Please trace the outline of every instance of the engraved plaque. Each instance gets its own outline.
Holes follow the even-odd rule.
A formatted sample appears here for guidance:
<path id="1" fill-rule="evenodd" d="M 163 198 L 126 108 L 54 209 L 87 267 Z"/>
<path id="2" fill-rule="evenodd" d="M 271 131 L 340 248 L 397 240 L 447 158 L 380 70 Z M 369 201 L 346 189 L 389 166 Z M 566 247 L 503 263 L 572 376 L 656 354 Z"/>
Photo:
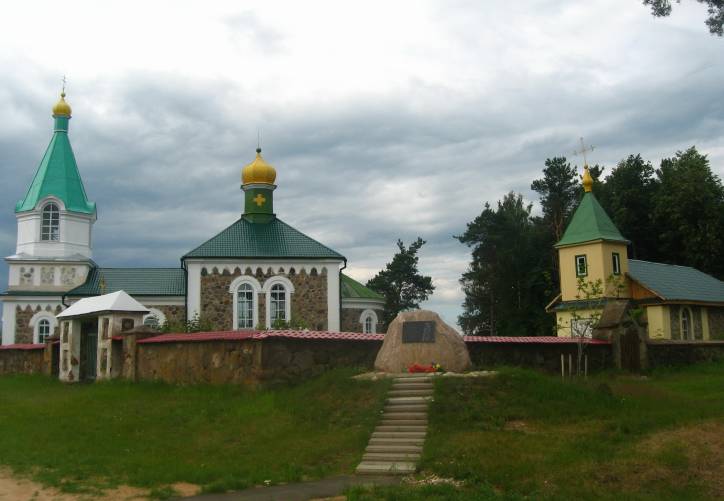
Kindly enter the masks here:
<path id="1" fill-rule="evenodd" d="M 431 321 L 407 321 L 403 323 L 402 332 L 402 343 L 435 343 L 435 322 Z"/>

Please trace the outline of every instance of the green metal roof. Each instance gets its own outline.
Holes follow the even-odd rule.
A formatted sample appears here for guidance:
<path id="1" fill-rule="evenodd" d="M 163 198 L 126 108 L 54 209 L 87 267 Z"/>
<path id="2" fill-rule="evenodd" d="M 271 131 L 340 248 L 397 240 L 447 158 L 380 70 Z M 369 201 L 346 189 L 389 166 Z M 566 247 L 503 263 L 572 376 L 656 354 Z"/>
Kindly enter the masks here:
<path id="1" fill-rule="evenodd" d="M 267 222 L 251 222 L 243 217 L 218 234 L 195 249 L 186 254 L 182 259 L 191 258 L 319 258 L 346 259 L 342 255 L 300 232 L 277 218 Z"/>
<path id="2" fill-rule="evenodd" d="M 185 274 L 183 269 L 179 268 L 93 268 L 84 284 L 68 292 L 66 296 L 91 296 L 123 290 L 131 296 L 185 296 Z M 105 289 L 101 292 L 101 278 L 105 283 Z"/>
<path id="3" fill-rule="evenodd" d="M 629 276 L 667 301 L 678 300 L 682 301 L 715 302 L 724 303 L 724 282 L 717 279 L 696 269 L 690 267 L 636 260 L 629 260 Z"/>
<path id="4" fill-rule="evenodd" d="M 66 210 L 71 211 L 90 214 L 95 213 L 96 208 L 95 203 L 88 201 L 66 130 L 56 126 L 56 130 L 45 153 L 32 182 L 24 198 L 16 204 L 15 212 L 22 212 L 34 209 L 40 200 L 51 195 L 63 201 Z M 62 118 L 64 122 L 67 128 L 67 118 Z"/>
<path id="5" fill-rule="evenodd" d="M 569 245 L 582 243 L 599 240 L 616 241 L 629 243 L 620 233 L 613 222 L 591 192 L 587 192 L 583 197 L 561 239 L 554 247 L 559 247 Z"/>
<path id="6" fill-rule="evenodd" d="M 384 296 L 383 296 L 361 284 L 345 274 L 341 274 L 341 290 L 343 299 L 363 299 L 384 300 Z"/>

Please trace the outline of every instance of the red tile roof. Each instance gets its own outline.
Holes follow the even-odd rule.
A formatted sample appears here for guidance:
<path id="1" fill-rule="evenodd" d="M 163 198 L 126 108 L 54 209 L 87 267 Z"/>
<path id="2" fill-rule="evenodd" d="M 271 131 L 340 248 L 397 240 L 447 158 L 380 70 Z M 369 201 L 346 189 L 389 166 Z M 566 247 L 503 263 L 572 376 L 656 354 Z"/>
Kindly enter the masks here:
<path id="1" fill-rule="evenodd" d="M 220 341 L 236 341 L 249 339 L 260 340 L 270 338 L 322 339 L 357 341 L 381 341 L 385 338 L 383 334 L 369 334 L 345 332 L 311 331 L 288 330 L 274 331 L 255 331 L 231 331 L 188 333 L 175 333 L 165 334 L 137 341 L 141 344 L 152 343 L 187 342 Z"/>
<path id="2" fill-rule="evenodd" d="M 465 343 L 521 343 L 544 344 L 562 344 L 577 343 L 579 339 L 570 337 L 545 336 L 529 337 L 512 337 L 490 336 L 464 336 Z M 584 339 L 583 342 L 587 344 L 610 344 L 610 341 L 598 339 Z"/>
<path id="3" fill-rule="evenodd" d="M 8 345 L 0 345 L 0 349 L 5 350 L 39 350 L 44 349 L 45 345 L 43 344 L 12 344 Z"/>

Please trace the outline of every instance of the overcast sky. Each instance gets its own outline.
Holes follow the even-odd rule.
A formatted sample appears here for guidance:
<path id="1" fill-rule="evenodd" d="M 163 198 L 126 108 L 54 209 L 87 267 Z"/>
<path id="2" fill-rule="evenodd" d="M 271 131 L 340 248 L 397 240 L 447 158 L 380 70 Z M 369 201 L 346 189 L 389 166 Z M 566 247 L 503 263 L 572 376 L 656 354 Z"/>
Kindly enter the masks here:
<path id="1" fill-rule="evenodd" d="M 14 2 L 4 5 L 0 45 L 0 109 L 5 110 L 0 125 L 0 247 L 6 256 L 15 251 L 14 202 L 23 197 L 52 134 L 51 108 L 57 99 L 62 75 L 68 75 L 67 98 L 73 109 L 70 136 L 88 196 L 99 205 L 94 232 L 94 257 L 101 266 L 179 266 L 179 257 L 233 222 L 241 213 L 240 169 L 253 159 L 259 129 L 266 160 L 277 168 L 276 212 L 280 218 L 348 257 L 348 273 L 364 283 L 392 258 L 397 237 L 408 243 L 419 235 L 427 241 L 420 255 L 420 270 L 432 276 L 437 290 L 426 305 L 454 324 L 463 298 L 458 281 L 469 261 L 469 251 L 454 239 L 483 208 L 512 190 L 537 203 L 530 186 L 548 157 L 572 154 L 580 135 L 596 147 L 590 161 L 610 167 L 628 154 L 639 153 L 654 163 L 692 145 L 709 155 L 715 173 L 724 173 L 724 40 L 708 34 L 703 5 L 686 0 L 666 19 L 653 18 L 639 0 L 365 2 L 78 1 Z M 7 285 L 7 266 L 1 265 L 0 282 Z"/>

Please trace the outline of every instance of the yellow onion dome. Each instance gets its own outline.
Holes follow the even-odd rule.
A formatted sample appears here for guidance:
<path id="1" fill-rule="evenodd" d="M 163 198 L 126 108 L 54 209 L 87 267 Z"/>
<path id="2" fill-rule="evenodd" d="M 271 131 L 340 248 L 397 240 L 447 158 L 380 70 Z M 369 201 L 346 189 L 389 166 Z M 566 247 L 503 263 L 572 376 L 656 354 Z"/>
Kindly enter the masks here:
<path id="1" fill-rule="evenodd" d="M 66 94 L 63 91 L 59 100 L 52 108 L 53 116 L 60 116 L 71 117 L 71 108 L 69 104 L 64 99 Z"/>
<path id="2" fill-rule="evenodd" d="M 585 165 L 584 168 L 584 172 L 582 178 L 582 182 L 584 189 L 585 192 L 590 192 L 592 191 L 593 183 L 594 182 L 587 165 Z"/>
<path id="3" fill-rule="evenodd" d="M 273 166 L 269 165 L 263 158 L 261 155 L 261 148 L 256 149 L 257 154 L 255 160 L 242 168 L 242 184 L 254 184 L 258 183 L 267 184 L 274 184 L 276 176 L 276 172 Z"/>

